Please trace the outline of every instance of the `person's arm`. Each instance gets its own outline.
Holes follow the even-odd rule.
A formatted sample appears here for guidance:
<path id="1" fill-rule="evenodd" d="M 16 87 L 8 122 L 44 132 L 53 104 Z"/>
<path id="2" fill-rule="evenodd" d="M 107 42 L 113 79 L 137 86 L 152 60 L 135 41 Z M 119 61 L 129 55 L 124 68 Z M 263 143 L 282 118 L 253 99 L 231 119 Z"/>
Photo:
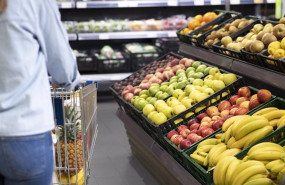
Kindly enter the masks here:
<path id="1" fill-rule="evenodd" d="M 76 59 L 70 47 L 68 40 L 67 34 L 61 22 L 60 18 L 60 14 L 55 0 L 46 0 L 42 1 L 42 6 L 40 12 L 41 16 L 39 17 L 40 23 L 40 28 L 42 33 L 43 39 L 42 44 L 45 46 L 42 46 L 43 52 L 45 53 L 47 64 L 48 73 L 52 76 L 52 82 L 67 90 L 71 90 L 80 83 L 80 75 L 78 71 L 77 66 Z"/>

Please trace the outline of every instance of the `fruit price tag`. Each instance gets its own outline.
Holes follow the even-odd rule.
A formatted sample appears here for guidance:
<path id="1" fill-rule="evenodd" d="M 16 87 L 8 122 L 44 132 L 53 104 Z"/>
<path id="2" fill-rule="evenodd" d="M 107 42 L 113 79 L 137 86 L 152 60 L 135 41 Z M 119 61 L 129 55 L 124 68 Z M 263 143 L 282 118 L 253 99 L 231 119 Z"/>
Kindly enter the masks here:
<path id="1" fill-rule="evenodd" d="M 204 0 L 194 0 L 194 5 L 197 6 L 203 6 L 204 4 Z"/>
<path id="2" fill-rule="evenodd" d="M 221 5 L 221 0 L 211 0 L 211 5 Z"/>
<path id="3" fill-rule="evenodd" d="M 87 3 L 85 2 L 77 2 L 77 8 L 87 8 Z"/>
<path id="4" fill-rule="evenodd" d="M 230 3 L 233 4 L 240 4 L 240 0 L 231 0 Z"/>
<path id="5" fill-rule="evenodd" d="M 157 33 L 153 32 L 149 32 L 148 34 L 147 32 L 147 37 L 150 38 L 157 38 Z"/>
<path id="6" fill-rule="evenodd" d="M 275 3 L 277 1 L 275 0 L 267 0 L 267 3 Z"/>
<path id="7" fill-rule="evenodd" d="M 72 2 L 61 2 L 61 8 L 72 8 Z"/>
<path id="8" fill-rule="evenodd" d="M 138 7 L 138 2 L 134 2 L 130 1 L 128 3 L 129 5 L 127 6 L 132 7 Z"/>
<path id="9" fill-rule="evenodd" d="M 170 31 L 172 32 L 168 32 L 168 37 L 176 37 L 177 36 L 175 31 Z"/>
<path id="10" fill-rule="evenodd" d="M 118 2 L 118 7 L 128 7 L 128 2 L 126 1 L 120 1 L 122 2 Z"/>
<path id="11" fill-rule="evenodd" d="M 167 5 L 170 6 L 178 6 L 178 1 L 176 0 L 168 0 Z"/>
<path id="12" fill-rule="evenodd" d="M 110 36 L 109 34 L 99 34 L 99 40 L 107 40 L 111 37 Z"/>
<path id="13" fill-rule="evenodd" d="M 254 3 L 258 4 L 262 4 L 263 2 L 263 0 L 254 0 Z"/>

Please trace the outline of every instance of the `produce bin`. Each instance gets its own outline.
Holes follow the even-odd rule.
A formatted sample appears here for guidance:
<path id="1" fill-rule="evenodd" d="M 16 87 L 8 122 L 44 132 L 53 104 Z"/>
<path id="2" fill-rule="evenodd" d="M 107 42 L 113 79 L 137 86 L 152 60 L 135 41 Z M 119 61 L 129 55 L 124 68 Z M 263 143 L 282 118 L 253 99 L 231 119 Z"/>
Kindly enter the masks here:
<path id="1" fill-rule="evenodd" d="M 155 45 L 160 48 L 161 48 L 164 54 L 165 54 L 172 51 L 177 52 L 179 49 L 179 39 L 177 38 L 159 38 L 158 40 L 157 38 Z"/>
<path id="2" fill-rule="evenodd" d="M 285 60 L 283 59 L 277 59 L 270 57 L 269 56 L 268 52 L 269 51 L 265 50 L 259 55 L 260 60 L 262 63 L 264 67 L 280 72 L 285 73 Z"/>
<path id="3" fill-rule="evenodd" d="M 95 58 L 90 52 L 86 51 L 77 51 L 79 52 L 75 54 L 77 55 L 76 57 L 77 61 L 78 69 L 80 72 L 97 72 L 98 70 L 98 63 L 97 63 Z"/>

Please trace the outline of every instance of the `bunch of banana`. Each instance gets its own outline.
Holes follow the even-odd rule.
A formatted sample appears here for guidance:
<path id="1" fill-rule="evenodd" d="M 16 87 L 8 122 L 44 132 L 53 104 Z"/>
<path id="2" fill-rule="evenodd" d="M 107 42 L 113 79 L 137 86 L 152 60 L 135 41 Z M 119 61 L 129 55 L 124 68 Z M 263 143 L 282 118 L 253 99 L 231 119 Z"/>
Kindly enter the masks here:
<path id="1" fill-rule="evenodd" d="M 262 115 L 257 114 L 257 115 L 250 116 L 248 115 L 244 115 L 232 117 L 225 121 L 223 125 L 222 129 L 224 132 L 224 141 L 229 149 L 236 148 L 243 149 L 248 147 L 250 145 L 261 139 L 270 133 L 273 132 L 273 128 L 270 124 L 268 118 Z"/>
<path id="2" fill-rule="evenodd" d="M 253 114 L 253 116 L 263 116 L 268 119 L 270 125 L 274 127 L 275 128 L 280 128 L 284 126 L 285 126 L 285 110 L 282 110 L 275 107 L 267 107 L 269 108 L 265 108 Z"/>
<path id="3" fill-rule="evenodd" d="M 265 166 L 262 162 L 252 160 L 244 162 L 234 157 L 230 156 L 228 156 L 218 162 L 214 170 L 213 177 L 213 178 L 215 185 L 273 185 L 274 183 L 271 179 L 267 178 L 268 174 L 268 172 Z"/>

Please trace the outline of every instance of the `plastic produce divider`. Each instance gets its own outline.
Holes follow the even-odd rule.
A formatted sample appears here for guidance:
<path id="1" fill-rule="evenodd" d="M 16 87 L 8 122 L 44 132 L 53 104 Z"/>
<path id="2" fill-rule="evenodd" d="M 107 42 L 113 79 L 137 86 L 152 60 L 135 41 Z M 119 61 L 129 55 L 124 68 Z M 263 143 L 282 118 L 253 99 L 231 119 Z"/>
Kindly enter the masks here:
<path id="1" fill-rule="evenodd" d="M 275 71 L 279 71 L 280 72 L 285 73 L 285 63 L 284 59 L 277 59 L 269 57 L 269 55 L 267 49 L 265 50 L 258 55 L 259 58 L 264 67 L 266 67 Z"/>

